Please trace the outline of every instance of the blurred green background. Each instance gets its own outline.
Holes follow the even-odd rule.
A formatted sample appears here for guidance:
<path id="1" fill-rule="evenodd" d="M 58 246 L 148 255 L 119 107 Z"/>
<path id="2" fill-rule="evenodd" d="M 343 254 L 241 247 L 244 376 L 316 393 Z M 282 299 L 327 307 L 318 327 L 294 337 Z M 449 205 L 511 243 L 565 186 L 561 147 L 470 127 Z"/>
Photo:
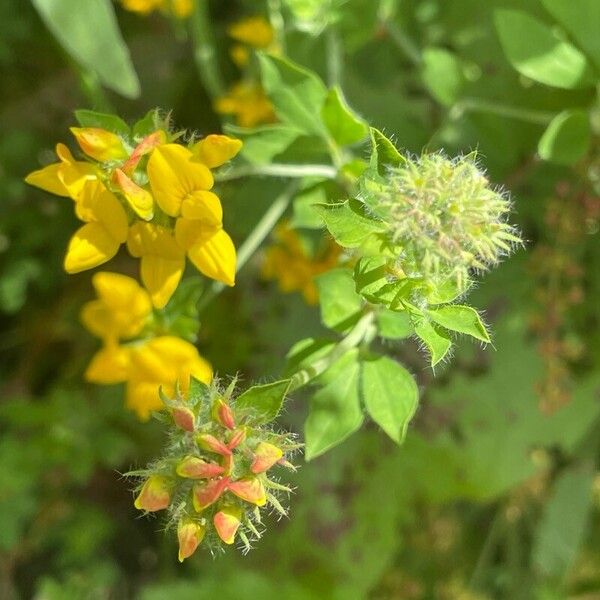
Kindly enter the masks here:
<path id="1" fill-rule="evenodd" d="M 82 373 L 97 344 L 78 322 L 78 310 L 92 295 L 89 273 L 68 277 L 62 270 L 63 252 L 76 222 L 69 202 L 25 186 L 23 176 L 53 159 L 54 143 L 67 140 L 75 108 L 111 109 L 130 122 L 156 106 L 169 109 L 177 125 L 208 134 L 222 127 L 194 61 L 188 24 L 158 13 L 143 17 L 113 5 L 142 93 L 129 98 L 109 89 L 65 51 L 36 11 L 45 1 L 4 0 L 0 5 L 0 188 L 1 192 L 0 243 L 0 598 L 76 599 L 165 598 L 381 599 L 600 598 L 600 473 L 598 465 L 600 410 L 600 289 L 598 107 L 600 9 L 597 0 L 566 3 L 561 0 L 329 0 L 211 1 L 207 5 L 221 76 L 230 84 L 240 75 L 228 55 L 227 26 L 241 17 L 256 14 L 284 17 L 287 55 L 329 80 L 338 78 L 351 106 L 408 152 L 442 148 L 450 155 L 477 149 L 491 179 L 509 189 L 527 246 L 481 282 L 472 298 L 493 328 L 494 348 L 482 349 L 463 339 L 452 361 L 433 375 L 415 343 L 388 347 L 418 378 L 423 398 L 404 447 L 398 448 L 371 425 L 295 474 L 290 520 L 273 522 L 261 543 L 246 557 L 233 550 L 215 559 L 203 551 L 179 566 L 173 536 L 165 536 L 159 519 L 138 518 L 129 484 L 120 474 L 155 457 L 164 440 L 159 423 L 142 424 L 123 408 L 121 388 L 99 388 L 83 383 Z M 238 285 L 222 294 L 203 314 L 198 346 L 219 372 L 262 381 L 281 375 L 286 351 L 299 338 L 322 331 L 317 310 L 305 305 L 300 295 L 283 295 L 259 277 L 261 256 L 256 255 L 242 273 Z M 256 178 L 222 187 L 226 228 L 239 245 L 275 197 L 282 183 Z M 536 55 L 522 58 L 538 41 L 526 18 L 536 18 L 556 39 L 558 61 L 573 75 L 580 55 L 591 70 L 566 86 L 536 76 Z M 281 426 L 301 432 L 308 393 L 297 393 L 288 405 Z M 114 269 L 136 276 L 136 263 L 122 254 Z M 92 20 L 82 36 L 106 35 Z M 552 119 L 563 112 L 576 126 L 563 127 Z M 118 75 L 127 95 L 135 95 L 135 85 Z M 71 10 L 97 1 L 75 0 Z"/>

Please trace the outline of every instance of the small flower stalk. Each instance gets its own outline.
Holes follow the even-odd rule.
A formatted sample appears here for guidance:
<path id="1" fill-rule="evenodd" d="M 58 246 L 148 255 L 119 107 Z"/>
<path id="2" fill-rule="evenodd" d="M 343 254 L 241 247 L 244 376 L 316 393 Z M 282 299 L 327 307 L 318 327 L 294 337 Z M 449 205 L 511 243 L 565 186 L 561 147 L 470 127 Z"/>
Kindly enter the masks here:
<path id="1" fill-rule="evenodd" d="M 168 511 L 168 525 L 177 531 L 180 562 L 192 555 L 200 544 L 206 545 L 212 553 L 237 543 L 245 552 L 251 548 L 252 542 L 260 538 L 263 528 L 261 509 L 267 508 L 282 516 L 288 515 L 279 498 L 292 492 L 290 488 L 278 482 L 274 475 L 279 467 L 295 469 L 288 460 L 300 447 L 292 434 L 278 432 L 270 428 L 252 405 L 244 402 L 242 396 L 234 397 L 235 380 L 225 390 L 216 379 L 209 387 L 198 380 L 192 380 L 187 395 L 178 390 L 173 398 L 162 397 L 168 413 L 162 416 L 168 421 L 171 432 L 170 443 L 162 457 L 145 470 L 131 473 L 141 479 L 134 504 L 137 509 L 147 512 Z"/>

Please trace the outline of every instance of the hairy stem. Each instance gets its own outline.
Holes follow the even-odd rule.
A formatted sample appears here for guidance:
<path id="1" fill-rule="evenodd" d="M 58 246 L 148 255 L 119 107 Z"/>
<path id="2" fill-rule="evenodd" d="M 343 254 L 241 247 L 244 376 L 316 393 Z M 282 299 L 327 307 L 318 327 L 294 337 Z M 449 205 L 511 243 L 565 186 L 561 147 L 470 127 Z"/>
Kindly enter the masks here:
<path id="1" fill-rule="evenodd" d="M 337 169 L 331 165 L 307 164 L 270 164 L 268 165 L 251 165 L 233 168 L 216 176 L 215 179 L 218 182 L 230 181 L 249 176 L 263 176 L 289 178 L 300 178 L 308 176 L 321 177 L 329 179 L 335 179 L 337 175 Z"/>
<path id="2" fill-rule="evenodd" d="M 532 110 L 524 108 L 503 105 L 495 102 L 477 98 L 464 98 L 457 103 L 451 110 L 451 116 L 460 116 L 465 112 L 480 112 L 498 115 L 504 117 L 523 121 L 542 125 L 546 125 L 555 117 L 556 113 L 546 111 Z"/>
<path id="3" fill-rule="evenodd" d="M 312 380 L 323 373 L 347 352 L 356 347 L 362 342 L 372 329 L 375 316 L 373 312 L 370 311 L 363 315 L 349 333 L 324 356 L 320 358 L 310 365 L 297 372 L 292 376 L 289 391 L 292 392 L 304 386 Z"/>

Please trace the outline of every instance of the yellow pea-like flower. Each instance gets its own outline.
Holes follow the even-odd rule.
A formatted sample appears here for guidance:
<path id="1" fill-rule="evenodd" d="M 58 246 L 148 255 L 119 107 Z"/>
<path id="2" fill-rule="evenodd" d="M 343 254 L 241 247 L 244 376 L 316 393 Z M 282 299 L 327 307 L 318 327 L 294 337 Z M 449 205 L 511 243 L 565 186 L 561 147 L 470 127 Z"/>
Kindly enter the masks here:
<path id="1" fill-rule="evenodd" d="M 274 32 L 269 22 L 263 16 L 251 16 L 236 22 L 229 26 L 227 30 L 228 35 L 237 41 L 259 49 L 267 48 L 273 43 L 274 37 Z"/>
<path id="2" fill-rule="evenodd" d="M 115 160 L 123 160 L 127 158 L 129 154 L 126 149 L 121 138 L 115 133 L 99 128 L 87 128 L 71 127 L 70 129 L 80 147 L 85 154 L 96 160 L 101 162 Z"/>
<path id="3" fill-rule="evenodd" d="M 70 241 L 64 261 L 65 270 L 69 273 L 75 273 L 95 267 L 106 262 L 116 255 L 121 244 L 127 240 L 128 225 L 126 213 L 116 197 L 100 181 L 89 181 L 83 188 L 75 206 L 76 214 L 86 224 L 77 230 Z"/>
<path id="4" fill-rule="evenodd" d="M 242 141 L 225 135 L 211 134 L 202 139 L 191 148 L 192 153 L 204 164 L 211 169 L 219 167 L 237 155 L 242 146 Z"/>
<path id="5" fill-rule="evenodd" d="M 25 182 L 56 195 L 68 197 L 77 200 L 86 182 L 97 179 L 97 171 L 93 165 L 84 161 L 76 161 L 67 147 L 59 142 L 56 146 L 56 153 L 59 159 L 59 163 L 54 163 L 31 173 L 25 178 Z"/>
<path id="6" fill-rule="evenodd" d="M 226 94 L 216 100 L 214 106 L 216 111 L 221 114 L 229 115 L 233 115 L 236 119 L 237 124 L 243 127 L 252 127 L 264 123 L 273 123 L 276 119 L 272 105 L 259 84 L 245 81 L 240 81 L 232 86 Z"/>
<path id="7" fill-rule="evenodd" d="M 141 259 L 140 271 L 142 282 L 150 294 L 153 305 L 157 308 L 163 308 L 167 303 L 176 289 L 182 275 L 185 265 L 185 252 L 177 243 L 171 231 L 164 227 L 152 223 L 136 222 L 129 230 L 127 245 L 130 254 Z"/>
<path id="8" fill-rule="evenodd" d="M 107 342 L 132 338 L 141 333 L 152 311 L 152 305 L 148 292 L 137 283 L 133 278 L 120 274 L 108 272 L 98 272 L 92 277 L 92 282 L 97 294 L 98 299 L 89 302 L 84 305 L 81 312 L 81 319 L 86 328 L 93 334 Z"/>
<path id="9" fill-rule="evenodd" d="M 176 217 L 180 215 L 182 204 L 187 198 L 197 192 L 208 191 L 213 187 L 214 181 L 212 174 L 207 166 L 194 159 L 194 155 L 189 149 L 177 144 L 165 144 L 154 149 L 148 162 L 147 171 L 153 196 L 161 209 L 169 216 Z"/>
<path id="10" fill-rule="evenodd" d="M 90 382 L 103 385 L 108 385 L 120 383 L 127 381 L 130 373 L 130 349 L 124 346 L 120 346 L 112 342 L 102 348 L 94 355 L 87 368 L 84 375 L 85 379 Z"/>

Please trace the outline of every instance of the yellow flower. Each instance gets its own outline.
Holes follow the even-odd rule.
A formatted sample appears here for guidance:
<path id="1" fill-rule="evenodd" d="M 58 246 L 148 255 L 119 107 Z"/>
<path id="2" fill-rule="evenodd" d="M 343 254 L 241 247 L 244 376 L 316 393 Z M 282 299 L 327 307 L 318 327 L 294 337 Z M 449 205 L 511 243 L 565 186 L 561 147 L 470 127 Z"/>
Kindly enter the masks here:
<path id="1" fill-rule="evenodd" d="M 99 128 L 85 128 L 71 127 L 70 130 L 83 152 L 92 158 L 100 162 L 109 161 L 117 161 L 122 160 L 128 157 L 128 153 L 121 138 L 115 133 Z"/>
<path id="2" fill-rule="evenodd" d="M 26 183 L 60 196 L 71 197 L 74 201 L 78 198 L 86 182 L 97 178 L 97 170 L 92 164 L 82 161 L 76 161 L 67 147 L 59 142 L 56 146 L 56 153 L 59 158 L 60 162 L 49 165 L 39 170 L 34 171 L 25 178 Z"/>
<path id="3" fill-rule="evenodd" d="M 308 304 L 316 304 L 318 300 L 318 291 L 314 279 L 318 275 L 335 267 L 338 263 L 341 252 L 341 248 L 328 238 L 326 248 L 313 257 L 310 256 L 297 232 L 285 222 L 278 226 L 275 232 L 276 243 L 266 250 L 262 270 L 263 278 L 277 280 L 280 290 L 285 293 L 300 291 Z"/>
<path id="4" fill-rule="evenodd" d="M 135 411 L 141 420 L 147 420 L 152 411 L 161 409 L 163 405 L 159 395 L 159 388 L 162 388 L 167 396 L 173 396 L 177 382 L 183 394 L 187 394 L 191 375 L 204 383 L 210 383 L 212 376 L 212 370 L 210 364 L 200 356 L 196 348 L 190 343 L 173 336 L 163 336 L 152 339 L 144 344 L 130 347 L 130 361 L 126 397 L 126 403 L 129 408 Z"/>
<path id="5" fill-rule="evenodd" d="M 252 16 L 241 20 L 229 26 L 227 30 L 228 35 L 237 41 L 259 49 L 263 49 L 268 47 L 272 44 L 274 37 L 274 32 L 269 22 L 263 16 Z"/>
<path id="6" fill-rule="evenodd" d="M 253 127 L 259 124 L 273 122 L 276 120 L 272 105 L 264 93 L 262 88 L 259 84 L 242 81 L 233 85 L 229 90 L 227 94 L 216 100 L 215 105 L 215 110 L 222 114 L 234 115 L 238 124 L 243 127 Z"/>
<path id="7" fill-rule="evenodd" d="M 221 281 L 227 285 L 234 285 L 236 256 L 235 248 L 231 239 L 222 228 L 222 207 L 218 196 L 211 192 L 213 177 L 208 167 L 200 161 L 205 161 L 216 166 L 227 160 L 228 155 L 232 155 L 239 150 L 239 145 L 219 139 L 207 139 L 196 145 L 196 157 L 192 151 L 175 144 L 167 144 L 154 150 L 148 162 L 147 172 L 154 197 L 157 203 L 165 213 L 173 217 L 178 217 L 175 227 L 175 238 L 179 247 L 185 251 L 193 264 L 206 276 Z"/>
<path id="8" fill-rule="evenodd" d="M 224 135 L 212 134 L 202 139 L 191 148 L 192 153 L 204 164 L 210 169 L 216 168 L 222 165 L 237 155 L 242 146 L 241 140 L 235 139 Z"/>
<path id="9" fill-rule="evenodd" d="M 130 339 L 140 334 L 152 312 L 152 305 L 148 294 L 134 279 L 124 275 L 108 272 L 99 272 L 93 275 L 92 280 L 98 299 L 86 303 L 83 307 L 81 313 L 81 319 L 86 328 L 92 333 L 107 343 L 114 342 L 120 339 Z M 118 361 L 122 362 L 122 358 L 114 357 Z"/>
<path id="10" fill-rule="evenodd" d="M 160 10 L 166 13 L 170 13 L 179 18 L 186 18 L 193 12 L 194 4 L 194 0 L 121 0 L 122 7 L 127 10 L 141 14 L 146 15 L 156 10 Z"/>
<path id="11" fill-rule="evenodd" d="M 69 273 L 75 273 L 95 267 L 106 262 L 115 256 L 120 246 L 127 238 L 128 225 L 126 213 L 116 197 L 101 182 L 92 180 L 87 182 L 83 188 L 75 205 L 76 214 L 86 224 L 77 230 L 70 241 L 64 261 L 64 268 Z"/>
<path id="12" fill-rule="evenodd" d="M 145 222 L 138 222 L 131 226 L 127 240 L 127 246 L 131 255 L 140 258 L 141 267 L 140 271 L 143 284 L 149 292 L 153 305 L 157 308 L 163 308 L 168 302 L 177 287 L 182 275 L 185 265 L 185 253 L 177 243 L 171 231 L 165 227 Z"/>

